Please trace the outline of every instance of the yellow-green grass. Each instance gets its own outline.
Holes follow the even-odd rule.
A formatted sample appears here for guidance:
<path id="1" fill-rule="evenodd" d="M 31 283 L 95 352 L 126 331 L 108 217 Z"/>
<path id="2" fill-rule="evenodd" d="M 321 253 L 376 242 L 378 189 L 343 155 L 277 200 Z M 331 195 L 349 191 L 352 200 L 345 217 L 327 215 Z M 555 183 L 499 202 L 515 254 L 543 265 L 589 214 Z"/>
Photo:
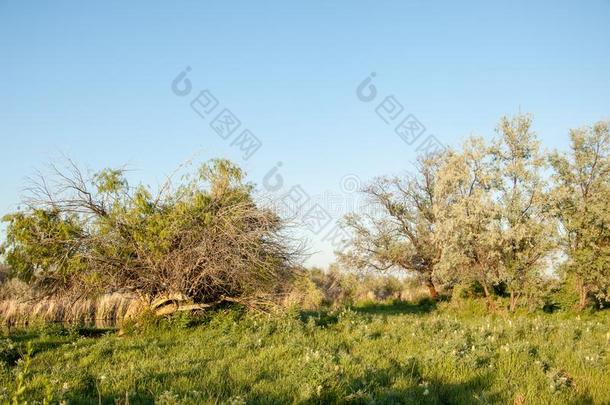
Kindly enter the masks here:
<path id="1" fill-rule="evenodd" d="M 610 403 L 610 317 L 608 312 L 581 315 L 535 313 L 483 315 L 473 315 L 443 307 L 397 304 L 364 306 L 330 313 L 304 313 L 296 311 L 277 317 L 254 316 L 233 310 L 218 311 L 196 324 L 182 316 L 120 337 L 111 331 L 102 336 L 83 336 L 82 331 L 41 329 L 4 338 L 1 349 L 0 393 L 6 401 L 14 393 L 16 381 L 26 362 L 18 360 L 29 341 L 32 348 L 29 368 L 24 378 L 26 389 L 19 400 L 41 401 L 44 396 L 69 403 L 158 403 L 403 403 L 516 403 L 523 404 Z"/>

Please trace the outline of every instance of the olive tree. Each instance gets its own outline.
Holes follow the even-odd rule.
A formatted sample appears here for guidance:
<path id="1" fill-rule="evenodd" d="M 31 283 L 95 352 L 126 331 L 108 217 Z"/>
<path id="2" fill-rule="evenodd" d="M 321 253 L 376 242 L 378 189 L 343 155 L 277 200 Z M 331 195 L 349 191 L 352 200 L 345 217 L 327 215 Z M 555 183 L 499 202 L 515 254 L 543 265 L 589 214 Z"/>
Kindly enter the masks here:
<path id="1" fill-rule="evenodd" d="M 553 197 L 556 213 L 561 225 L 562 246 L 568 258 L 565 267 L 567 273 L 576 279 L 579 298 L 579 305 L 581 309 L 586 306 L 588 298 L 592 295 L 600 299 L 610 299 L 610 122 L 600 122 L 592 126 L 570 131 L 570 150 L 568 154 L 555 152 L 550 159 L 554 172 L 555 187 Z"/>
<path id="2" fill-rule="evenodd" d="M 435 186 L 438 169 L 443 159 L 444 153 L 420 157 L 416 165 L 416 173 L 403 177 L 379 177 L 362 190 L 375 209 L 371 212 L 358 214 L 353 213 L 346 216 L 345 222 L 352 235 L 349 249 L 339 255 L 340 260 L 350 267 L 358 269 L 373 269 L 379 271 L 401 270 L 419 276 L 429 291 L 431 298 L 435 298 L 439 295 L 434 282 L 433 271 L 440 258 L 440 254 L 435 237 L 437 218 L 433 207 L 435 203 Z"/>
<path id="3" fill-rule="evenodd" d="M 500 248 L 502 241 L 501 230 L 499 224 L 500 211 L 493 194 L 494 178 L 489 148 L 481 138 L 470 138 L 460 151 L 452 151 L 439 171 L 435 189 L 437 203 L 434 207 L 438 230 L 435 234 L 436 243 L 441 247 L 441 255 L 437 268 L 439 276 L 451 282 L 476 282 L 481 286 L 490 309 L 495 308 L 492 295 L 492 287 L 501 281 L 501 263 Z"/>
<path id="4" fill-rule="evenodd" d="M 542 271 L 548 263 L 548 256 L 554 247 L 554 222 L 549 209 L 549 196 L 542 174 L 546 161 L 545 157 L 540 151 L 539 142 L 531 129 L 532 118 L 527 115 L 519 115 L 511 119 L 506 117 L 502 118 L 498 127 L 499 139 L 495 141 L 491 151 L 493 162 L 492 175 L 496 176 L 494 183 L 494 193 L 497 201 L 501 235 L 500 246 L 500 258 L 502 270 L 502 278 L 510 294 L 509 310 L 514 311 L 521 296 L 527 291 L 539 284 Z"/>

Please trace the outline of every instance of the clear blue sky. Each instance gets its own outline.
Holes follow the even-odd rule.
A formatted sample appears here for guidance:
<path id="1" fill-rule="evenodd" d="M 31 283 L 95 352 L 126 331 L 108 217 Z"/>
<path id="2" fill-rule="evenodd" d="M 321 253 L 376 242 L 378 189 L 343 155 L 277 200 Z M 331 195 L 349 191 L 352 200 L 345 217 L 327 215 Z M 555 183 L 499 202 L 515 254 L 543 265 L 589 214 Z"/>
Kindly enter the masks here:
<path id="1" fill-rule="evenodd" d="M 568 129 L 610 117 L 610 0 L 594 0 L 585 2 L 549 1 L 471 2 L 393 1 L 219 2 L 102 2 L 91 6 L 81 2 L 40 2 L 0 1 L 0 213 L 16 209 L 26 176 L 64 153 L 92 169 L 130 164 L 133 178 L 154 185 L 179 164 L 197 152 L 200 159 L 228 157 L 242 165 L 257 184 L 277 161 L 283 162 L 281 173 L 287 185 L 299 184 L 311 195 L 345 195 L 339 186 L 345 175 L 354 175 L 365 181 L 376 175 L 406 172 L 415 156 L 414 147 L 406 145 L 374 112 L 376 103 L 391 94 L 441 141 L 452 146 L 471 133 L 490 137 L 500 115 L 521 111 L 534 113 L 536 130 L 547 147 L 565 149 Z M 230 142 L 220 138 L 188 105 L 196 92 L 209 88 L 222 106 L 230 109 L 264 144 L 247 162 Z M 181 98 L 171 93 L 171 81 L 188 65 L 194 94 Z M 367 104 L 356 98 L 356 86 L 373 71 L 379 99 Z M 332 258 L 332 248 L 313 236 L 312 249 L 321 251 L 309 262 L 326 265 Z"/>

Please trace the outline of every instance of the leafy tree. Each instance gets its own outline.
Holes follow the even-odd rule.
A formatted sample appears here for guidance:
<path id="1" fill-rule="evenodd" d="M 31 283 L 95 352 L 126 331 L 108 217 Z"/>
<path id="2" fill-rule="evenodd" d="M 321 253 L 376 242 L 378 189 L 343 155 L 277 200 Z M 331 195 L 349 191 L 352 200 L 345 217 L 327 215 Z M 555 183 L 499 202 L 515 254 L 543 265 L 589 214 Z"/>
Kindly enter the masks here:
<path id="1" fill-rule="evenodd" d="M 428 289 L 431 297 L 436 298 L 438 294 L 433 277 L 433 271 L 439 260 L 441 253 L 437 246 L 435 236 L 437 219 L 433 207 L 435 203 L 435 187 L 438 168 L 442 161 L 443 153 L 421 157 L 418 161 L 416 174 L 405 178 L 396 177 L 392 178 L 382 177 L 376 179 L 362 191 L 370 200 L 376 211 L 363 214 L 351 214 L 346 216 L 345 223 L 352 232 L 350 248 L 339 256 L 340 260 L 350 267 L 358 269 L 374 269 L 380 271 L 402 270 L 419 276 Z"/>
<path id="2" fill-rule="evenodd" d="M 494 190 L 498 205 L 501 236 L 500 257 L 503 272 L 502 278 L 510 294 L 509 310 L 514 311 L 519 298 L 531 287 L 541 284 L 541 272 L 547 264 L 547 258 L 554 246 L 553 229 L 553 220 L 549 211 L 548 195 L 541 173 L 545 164 L 545 156 L 539 152 L 539 142 L 531 129 L 531 116 L 519 115 L 511 119 L 503 117 L 498 128 L 500 139 L 496 141 L 491 150 L 493 160 Z"/>
<path id="3" fill-rule="evenodd" d="M 500 249 L 502 241 L 502 235 L 498 220 L 501 214 L 493 194 L 494 181 L 493 168 L 489 148 L 481 138 L 470 138 L 459 152 L 451 152 L 445 163 L 439 171 L 435 191 L 437 203 L 434 207 L 438 228 L 435 237 L 442 253 L 437 268 L 440 277 L 449 282 L 475 282 L 480 284 L 491 310 L 495 307 L 492 296 L 492 287 L 501 281 L 501 262 Z"/>
<path id="4" fill-rule="evenodd" d="M 358 291 L 363 285 L 355 274 L 342 271 L 336 263 L 329 265 L 328 272 L 318 268 L 309 269 L 306 273 L 308 277 L 317 287 L 323 294 L 324 298 L 323 302 L 332 307 L 351 305 L 356 303 L 358 296 Z"/>
<path id="5" fill-rule="evenodd" d="M 32 281 L 37 278 L 44 279 L 46 286 L 54 291 L 65 286 L 69 278 L 74 274 L 83 270 L 84 263 L 79 240 L 84 232 L 78 219 L 75 215 L 61 215 L 59 210 L 47 210 L 36 209 L 29 213 L 18 213 L 7 215 L 2 220 L 8 223 L 6 241 L 1 250 L 12 273 L 27 281 Z"/>
<path id="6" fill-rule="evenodd" d="M 565 266 L 567 274 L 575 278 L 579 296 L 579 308 L 584 308 L 590 295 L 603 299 L 610 298 L 610 122 L 599 122 L 593 126 L 570 131 L 571 144 L 570 153 L 566 155 L 556 152 L 550 158 L 554 171 L 555 188 L 553 194 L 556 212 L 561 224 L 562 245 L 568 258 Z"/>

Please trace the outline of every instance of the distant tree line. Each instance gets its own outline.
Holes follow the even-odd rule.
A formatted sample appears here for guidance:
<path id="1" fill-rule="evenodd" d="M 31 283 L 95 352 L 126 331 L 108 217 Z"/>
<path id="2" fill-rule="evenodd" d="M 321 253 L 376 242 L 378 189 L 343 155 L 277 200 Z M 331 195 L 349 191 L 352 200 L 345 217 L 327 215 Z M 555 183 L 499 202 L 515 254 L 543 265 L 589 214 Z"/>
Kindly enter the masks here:
<path id="1" fill-rule="evenodd" d="M 531 115 L 518 115 L 512 118 L 502 118 L 497 128 L 497 137 L 487 144 L 483 138 L 471 137 L 460 148 L 420 157 L 413 175 L 377 178 L 361 191 L 380 209 L 373 213 L 347 215 L 344 221 L 351 233 L 350 248 L 338 254 L 340 261 L 349 268 L 388 271 L 402 270 L 411 274 L 417 274 L 434 299 L 441 288 L 448 292 L 456 285 L 471 284 L 481 289 L 490 309 L 495 308 L 494 297 L 496 291 L 504 291 L 509 298 L 509 309 L 515 310 L 523 298 L 539 292 L 545 281 L 554 276 L 571 281 L 578 294 L 578 306 L 583 309 L 591 298 L 602 302 L 610 299 L 610 134 L 608 121 L 570 131 L 570 149 L 568 153 L 543 152 L 532 128 Z"/>
<path id="2" fill-rule="evenodd" d="M 491 310 L 496 306 L 498 294 L 506 297 L 510 311 L 544 292 L 551 279 L 557 279 L 574 289 L 580 309 L 595 299 L 599 304 L 610 300 L 610 131 L 608 121 L 571 131 L 569 153 L 542 151 L 528 114 L 500 120 L 495 139 L 487 143 L 481 138 L 470 138 L 459 148 L 420 157 L 412 175 L 376 178 L 361 191 L 380 209 L 346 216 L 345 223 L 351 234 L 349 248 L 337 254 L 342 269 L 373 270 L 395 275 L 398 270 L 417 277 L 432 299 L 469 285 L 481 293 Z M 24 280 L 42 296 L 84 297 L 123 291 L 139 295 L 154 308 L 201 309 L 232 301 L 260 309 L 286 295 L 301 282 L 303 245 L 287 231 L 287 223 L 271 207 L 262 207 L 253 196 L 253 185 L 246 182 L 242 170 L 227 160 L 213 160 L 175 184 L 171 177 L 156 191 L 145 185 L 130 186 L 122 169 L 108 169 L 88 176 L 70 161 L 63 170 L 54 166 L 51 175 L 39 175 L 28 190 L 23 210 L 4 216 L 6 238 L 0 250 L 10 275 Z M 334 269 L 330 275 L 309 275 L 310 280 L 323 295 L 318 301 L 351 302 L 361 296 L 395 297 L 399 288 L 391 278 L 378 285 L 369 279 L 370 289 L 356 289 L 357 278 L 342 278 Z"/>

